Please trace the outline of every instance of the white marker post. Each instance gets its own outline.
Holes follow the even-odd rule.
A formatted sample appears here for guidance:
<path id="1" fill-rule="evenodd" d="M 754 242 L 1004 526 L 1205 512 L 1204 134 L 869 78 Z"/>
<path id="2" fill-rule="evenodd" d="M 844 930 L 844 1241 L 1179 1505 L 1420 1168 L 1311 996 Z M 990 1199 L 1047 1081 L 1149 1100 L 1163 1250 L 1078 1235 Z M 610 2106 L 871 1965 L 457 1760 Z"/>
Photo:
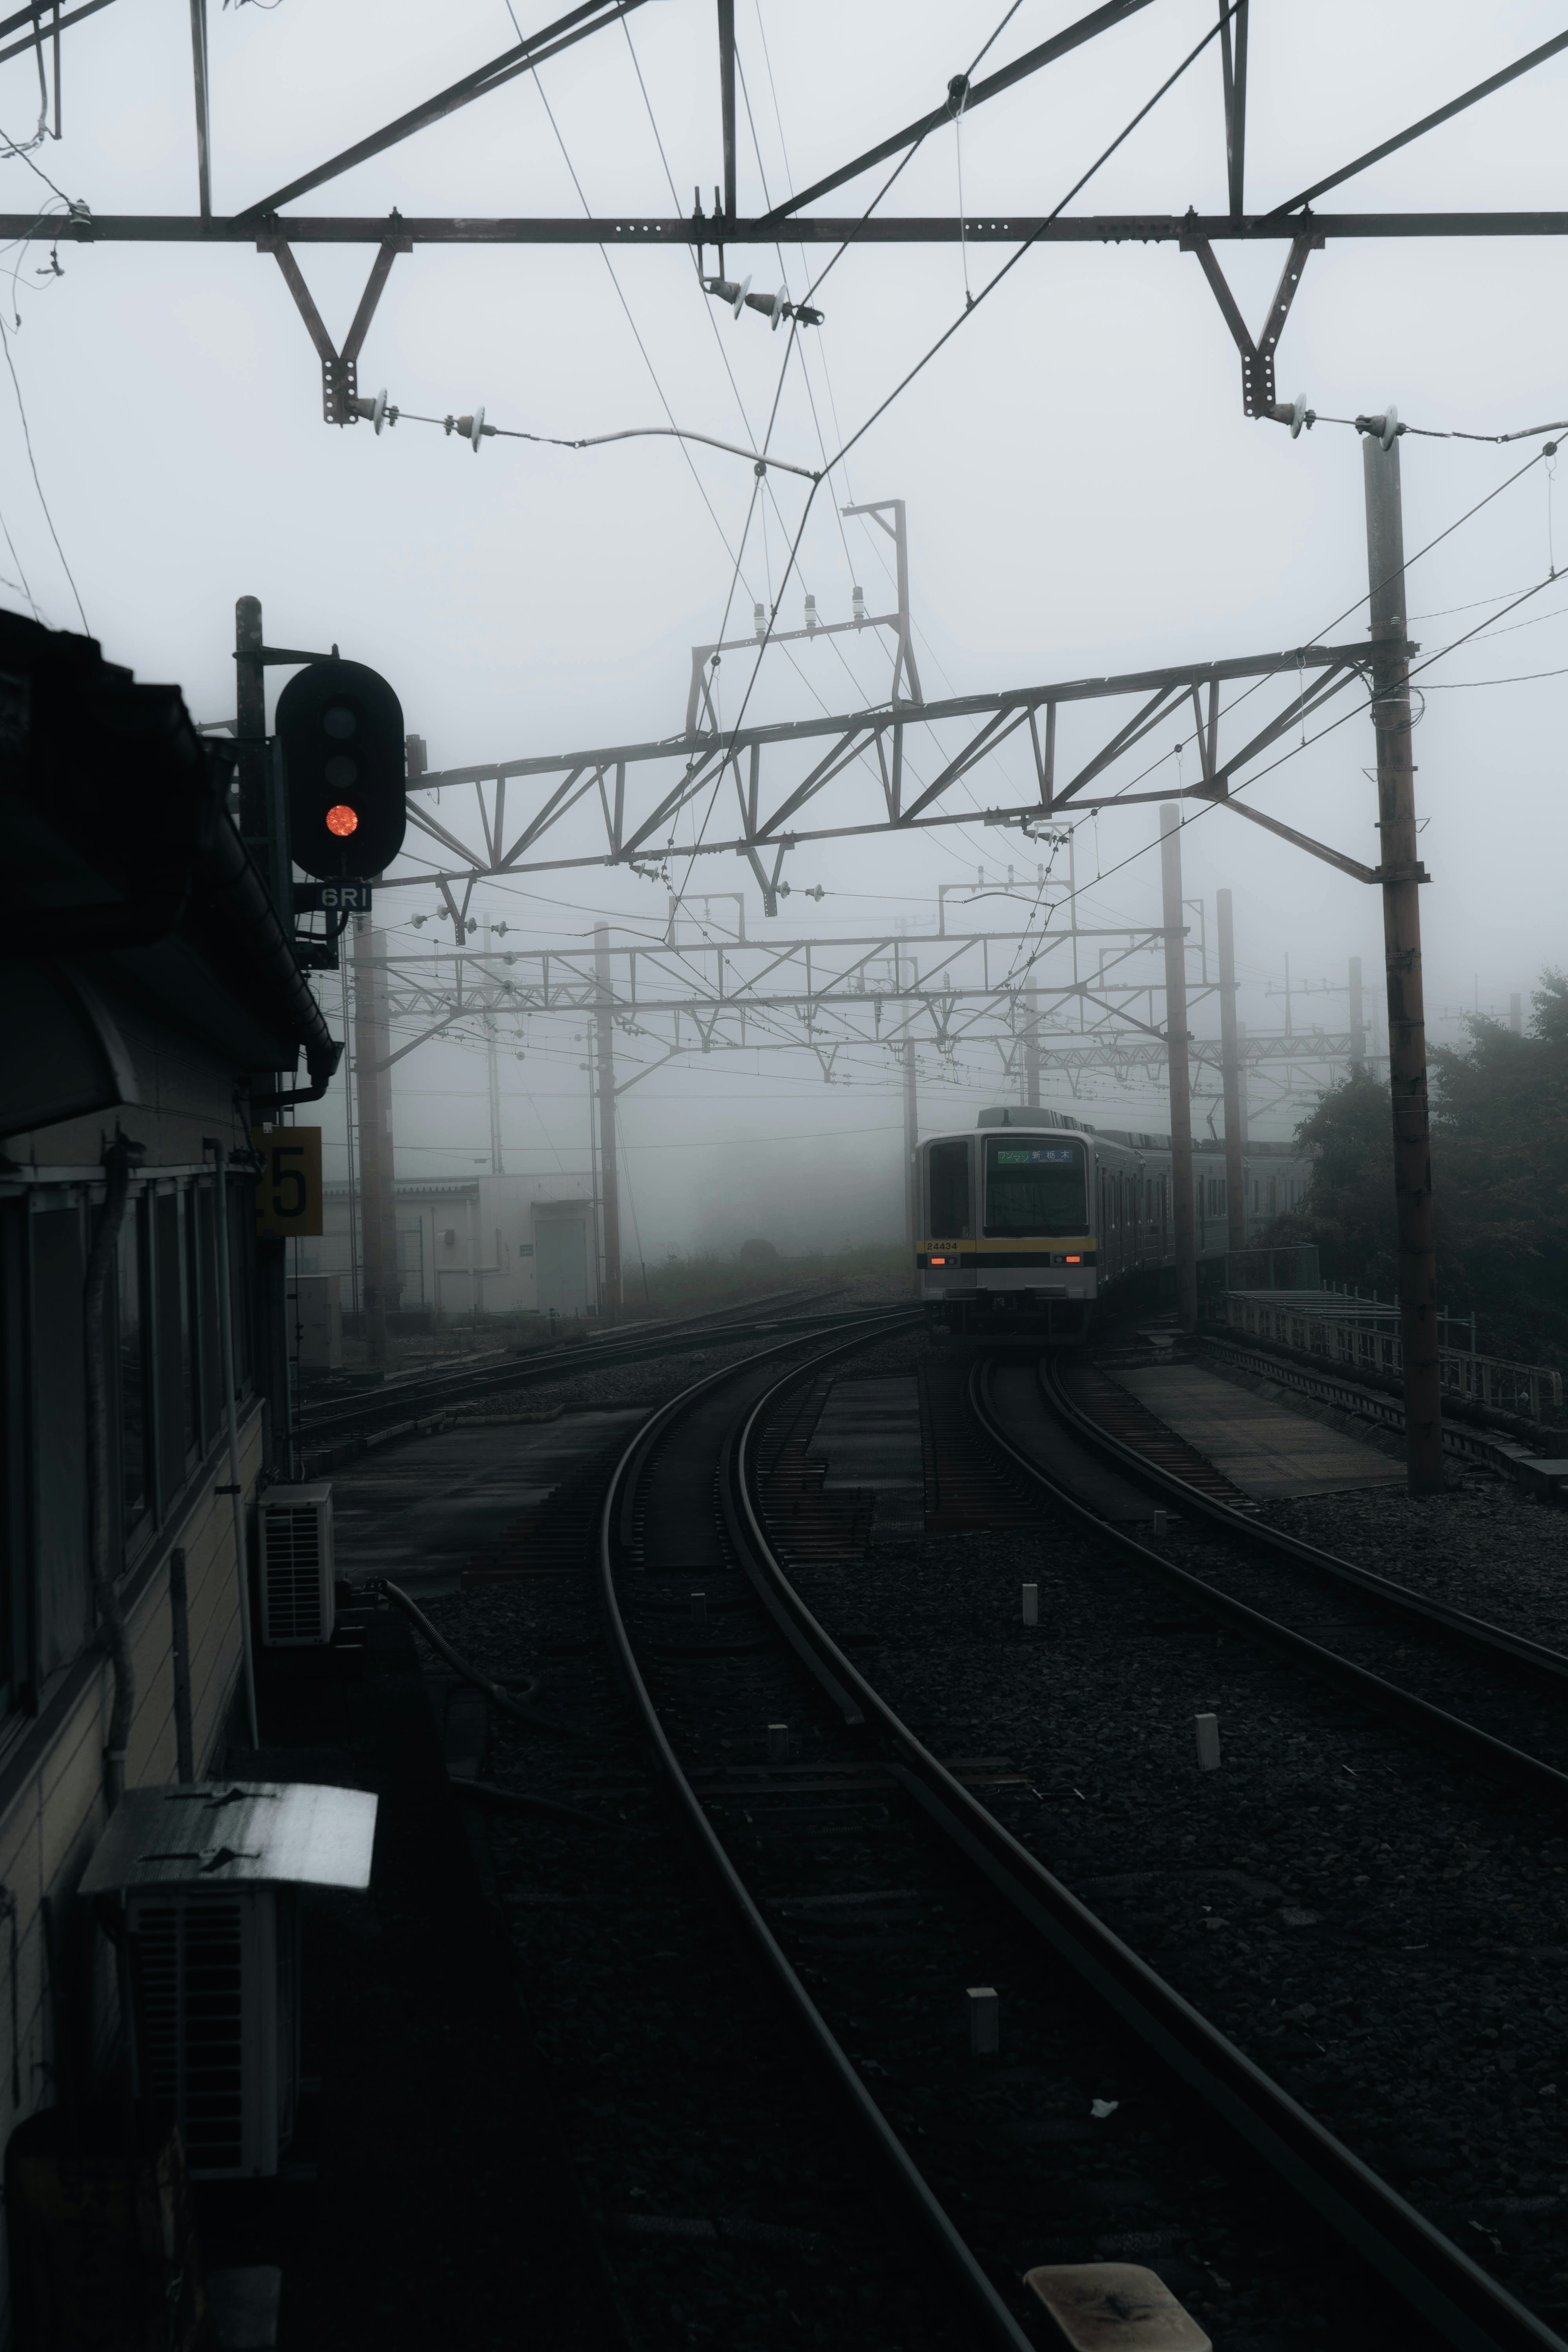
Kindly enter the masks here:
<path id="1" fill-rule="evenodd" d="M 1194 1717 L 1197 1764 L 1201 1770 L 1214 1770 L 1219 1768 L 1221 1760 L 1217 1715 L 1211 1713 L 1200 1713 Z"/>
<path id="2" fill-rule="evenodd" d="M 999 2053 L 999 1999 L 994 1988 L 970 1987 L 966 1993 L 969 2020 L 971 2055 L 979 2058 L 994 2058 Z"/>

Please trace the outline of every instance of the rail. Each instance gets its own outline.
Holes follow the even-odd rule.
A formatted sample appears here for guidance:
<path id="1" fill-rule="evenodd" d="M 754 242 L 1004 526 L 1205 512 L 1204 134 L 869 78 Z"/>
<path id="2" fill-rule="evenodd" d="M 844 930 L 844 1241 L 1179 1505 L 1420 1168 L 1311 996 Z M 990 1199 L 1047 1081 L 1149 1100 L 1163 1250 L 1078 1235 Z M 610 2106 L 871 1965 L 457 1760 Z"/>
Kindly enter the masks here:
<path id="1" fill-rule="evenodd" d="M 1021 1909 L 1032 1895 L 1047 1936 L 1146 2042 L 1426 2322 L 1427 2333 L 1457 2349 L 1557 2352 L 1563 2340 L 1354 2154 L 1109 1929 L 984 1813 L 987 1851 L 975 1857 Z M 978 1423 L 1001 1455 L 1050 1497 L 1068 1520 L 1091 1530 L 1112 1549 L 1201 1596 L 1202 1606 L 1331 1671 L 1338 1679 L 1386 1694 L 1436 1728 L 1442 1714 L 1196 1578 L 1091 1507 L 1008 1434 L 990 1401 L 990 1362 L 981 1358 L 972 1370 L 969 1403 Z M 904 1741 L 918 1746 L 873 1693 L 867 1715 L 884 1717 Z M 1518 1761 L 1545 1783 L 1563 1780 L 1552 1769 L 1522 1756 Z M 1054 1408 L 1067 1400 L 1043 1362 L 1040 1378 Z M 1478 1747 L 1501 1751 L 1501 1743 L 1450 1719 Z M 867 1702 L 859 1677 L 828 1645 L 851 1688 Z M 1068 1402 L 1070 1425 L 1103 1437 Z M 973 1828 L 975 1801 L 960 1791 Z"/>
<path id="2" fill-rule="evenodd" d="M 1387 1313 L 1366 1307 L 1355 1315 L 1338 1315 L 1226 1290 L 1214 1299 L 1212 1318 L 1249 1336 L 1365 1372 L 1397 1377 L 1403 1372 L 1403 1346 L 1397 1323 Z M 1543 1397 L 1556 1413 L 1563 1409 L 1563 1376 L 1552 1368 L 1487 1356 L 1469 1349 L 1440 1346 L 1438 1355 L 1443 1391 L 1471 1403 L 1542 1421 Z"/>

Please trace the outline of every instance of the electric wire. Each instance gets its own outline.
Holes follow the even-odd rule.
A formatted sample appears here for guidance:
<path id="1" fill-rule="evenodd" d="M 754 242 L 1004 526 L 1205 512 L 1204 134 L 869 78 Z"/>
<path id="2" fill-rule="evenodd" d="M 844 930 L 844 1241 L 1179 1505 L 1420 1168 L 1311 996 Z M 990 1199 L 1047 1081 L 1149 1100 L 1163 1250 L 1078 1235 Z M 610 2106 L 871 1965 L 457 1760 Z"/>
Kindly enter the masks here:
<path id="1" fill-rule="evenodd" d="M 77 584 L 58 537 L 38 473 L 26 408 L 11 351 L 11 334 L 0 320 L 0 341 L 13 384 L 33 480 L 50 535 L 71 590 L 85 634 L 90 635 L 90 630 Z M 11 545 L 9 534 L 6 530 L 7 544 Z"/>
<path id="2" fill-rule="evenodd" d="M 1069 190 L 1054 210 L 994 274 L 971 306 L 958 316 L 841 447 L 826 470 L 829 474 L 857 445 L 1032 247 L 1047 226 L 1107 162 L 1208 46 L 1242 2 L 1230 0 L 1216 22 Z M 781 593 L 797 566 L 800 547 L 820 483 L 820 478 L 812 483 L 780 585 Z M 917 140 L 875 197 L 858 227 L 863 225 L 920 146 Z M 853 229 L 810 289 L 808 301 L 854 239 Z M 762 666 L 760 656 L 733 725 L 738 731 Z M 767 637 L 763 638 L 762 650 L 766 651 Z"/>
<path id="3" fill-rule="evenodd" d="M 1032 249 L 1048 226 L 1129 138 L 1226 26 L 1245 0 L 1230 0 L 1217 20 L 1133 117 L 1072 185 L 1066 194 L 942 334 L 843 446 L 833 461 L 836 466 L 855 446 Z"/>

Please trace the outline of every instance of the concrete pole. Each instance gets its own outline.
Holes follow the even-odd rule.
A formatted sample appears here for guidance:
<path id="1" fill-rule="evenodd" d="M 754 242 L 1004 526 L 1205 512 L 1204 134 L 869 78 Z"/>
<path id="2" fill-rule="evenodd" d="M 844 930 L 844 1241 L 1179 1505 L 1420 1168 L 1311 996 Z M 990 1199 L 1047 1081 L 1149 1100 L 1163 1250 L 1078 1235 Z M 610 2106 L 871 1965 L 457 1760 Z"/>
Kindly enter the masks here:
<path id="1" fill-rule="evenodd" d="M 498 1044 L 493 1004 L 485 1016 L 491 1172 L 497 1176 L 504 1173 L 501 1133 Z M 488 954 L 491 942 L 491 924 L 489 917 L 484 919 L 484 945 Z M 491 968 L 486 963 L 487 984 L 493 985 Z"/>
<path id="2" fill-rule="evenodd" d="M 1226 1184 L 1227 1250 L 1239 1251 L 1246 1247 L 1245 1213 L 1245 1181 L 1240 1075 L 1237 1034 L 1232 892 L 1227 888 L 1216 891 L 1217 934 Z"/>
<path id="3" fill-rule="evenodd" d="M 268 842 L 265 698 L 265 668 L 260 657 L 265 642 L 261 603 L 255 596 L 241 596 L 236 603 L 237 746 L 238 754 L 239 828 L 248 849 L 271 886 Z"/>
<path id="4" fill-rule="evenodd" d="M 1172 1199 L 1178 1319 L 1184 1328 L 1194 1328 L 1197 1318 L 1196 1251 L 1182 877 L 1179 813 L 1167 803 L 1161 808 L 1161 864 L 1163 887 L 1172 1171 Z"/>
<path id="5" fill-rule="evenodd" d="M 1362 961 L 1358 956 L 1349 959 L 1349 1024 L 1351 1061 L 1353 1068 L 1360 1069 L 1364 1065 L 1366 1055 L 1366 1041 L 1363 1007 Z"/>
<path id="6" fill-rule="evenodd" d="M 1369 568 L 1371 637 L 1388 647 L 1373 658 L 1373 672 L 1383 893 L 1408 1488 L 1413 1495 L 1437 1493 L 1443 1488 L 1441 1398 L 1419 903 L 1420 878 L 1406 659 L 1400 648 L 1406 635 L 1399 443 L 1396 436 L 1384 448 L 1380 419 L 1369 419 L 1363 444 Z"/>
<path id="7" fill-rule="evenodd" d="M 616 1322 L 620 1316 L 622 1284 L 616 1115 L 614 1034 L 607 926 L 600 922 L 595 929 L 595 977 L 599 1002 L 595 1013 L 599 1154 L 604 1245 L 604 1311 L 606 1321 Z"/>
<path id="8" fill-rule="evenodd" d="M 385 935 L 374 929 L 368 917 L 353 918 L 354 996 L 354 1058 L 358 1118 L 359 1223 L 363 1257 L 362 1297 L 368 1365 L 382 1368 L 387 1360 L 386 1316 L 398 1308 L 400 1291 L 397 1273 L 391 1079 L 386 1064 L 391 1052 Z"/>
<path id="9" fill-rule="evenodd" d="M 1023 1102 L 1026 1108 L 1037 1110 L 1040 1107 L 1040 1062 L 1038 992 L 1032 980 L 1024 990 L 1026 1025 L 1023 1055 L 1024 1084 Z"/>
<path id="10" fill-rule="evenodd" d="M 917 1092 L 917 1072 L 914 1068 L 914 1037 L 906 1037 L 902 1045 L 902 1229 L 910 1255 L 910 1283 L 920 1299 L 920 1271 L 914 1264 L 914 1251 L 920 1248 L 920 1167 L 913 1156 L 920 1149 L 920 1096 Z"/>

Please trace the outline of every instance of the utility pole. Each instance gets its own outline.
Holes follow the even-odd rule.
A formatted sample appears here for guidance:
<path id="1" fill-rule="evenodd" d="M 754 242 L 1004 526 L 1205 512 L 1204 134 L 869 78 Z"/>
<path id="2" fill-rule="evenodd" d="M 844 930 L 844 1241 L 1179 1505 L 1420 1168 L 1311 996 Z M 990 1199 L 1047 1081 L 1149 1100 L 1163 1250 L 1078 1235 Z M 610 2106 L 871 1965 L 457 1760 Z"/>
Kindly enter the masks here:
<path id="1" fill-rule="evenodd" d="M 916 1043 L 912 1034 L 907 1034 L 902 1046 L 904 1174 L 907 1243 L 913 1290 L 919 1296 L 920 1281 L 914 1260 L 921 1238 L 918 1172 L 918 1113 Z"/>
<path id="2" fill-rule="evenodd" d="M 1237 1028 L 1232 894 L 1228 887 L 1216 890 L 1217 933 L 1221 1031 L 1221 1052 L 1226 1180 L 1227 1249 L 1234 1252 L 1245 1249 L 1245 1177 Z"/>
<path id="3" fill-rule="evenodd" d="M 1516 1035 L 1522 1035 L 1522 999 L 1521 993 L 1512 993 L 1510 998 L 1510 1025 L 1511 1033 Z"/>
<path id="4" fill-rule="evenodd" d="M 491 1174 L 498 1175 L 504 1173 L 501 1131 L 498 1045 L 493 1005 L 486 1012 L 485 1022 Z M 484 946 L 488 957 L 491 944 L 491 922 L 488 915 L 484 920 Z M 490 967 L 487 964 L 487 978 L 490 977 Z"/>
<path id="5" fill-rule="evenodd" d="M 1172 1197 L 1178 1319 L 1184 1328 L 1195 1327 L 1197 1312 L 1195 1208 L 1194 1188 L 1184 917 L 1179 814 L 1167 803 L 1160 812 L 1172 1169 Z"/>
<path id="6" fill-rule="evenodd" d="M 401 1299 L 397 1268 L 391 1080 L 388 1060 L 391 1053 L 384 934 L 374 929 L 367 916 L 353 917 L 354 1003 L 354 1059 L 357 1087 L 360 1225 L 363 1268 L 361 1290 L 367 1363 L 373 1369 L 384 1367 L 387 1360 L 387 1314 L 395 1311 Z"/>
<path id="7" fill-rule="evenodd" d="M 614 1029 L 607 925 L 601 923 L 595 927 L 595 977 L 599 1002 L 595 1011 L 599 1154 L 605 1273 L 604 1309 L 606 1322 L 618 1321 L 621 1308 L 621 1267 L 616 1116 Z"/>
<path id="8" fill-rule="evenodd" d="M 1024 993 L 1026 1024 L 1023 1060 L 1024 1085 L 1023 1100 L 1025 1107 L 1033 1109 L 1040 1108 L 1040 1066 L 1038 992 L 1032 979 L 1026 985 Z"/>
<path id="9" fill-rule="evenodd" d="M 1358 956 L 1349 959 L 1349 1024 L 1351 1060 L 1352 1070 L 1359 1071 L 1363 1067 L 1366 1055 L 1366 1045 L 1363 990 L 1362 961 Z"/>
<path id="10" fill-rule="evenodd" d="M 261 657 L 265 641 L 261 603 L 255 596 L 241 596 L 236 603 L 237 741 L 240 831 L 247 848 L 271 885 L 268 818 L 265 667 Z"/>
<path id="11" fill-rule="evenodd" d="M 1411 1495 L 1439 1494 L 1443 1488 L 1441 1394 L 1419 903 L 1424 871 L 1418 859 L 1405 638 L 1406 625 L 1399 442 L 1396 417 L 1391 409 L 1385 417 L 1357 419 L 1362 427 L 1370 591 L 1370 636 L 1382 649 L 1373 657 L 1373 713 L 1375 732 L 1384 916 L 1408 1486 Z"/>

